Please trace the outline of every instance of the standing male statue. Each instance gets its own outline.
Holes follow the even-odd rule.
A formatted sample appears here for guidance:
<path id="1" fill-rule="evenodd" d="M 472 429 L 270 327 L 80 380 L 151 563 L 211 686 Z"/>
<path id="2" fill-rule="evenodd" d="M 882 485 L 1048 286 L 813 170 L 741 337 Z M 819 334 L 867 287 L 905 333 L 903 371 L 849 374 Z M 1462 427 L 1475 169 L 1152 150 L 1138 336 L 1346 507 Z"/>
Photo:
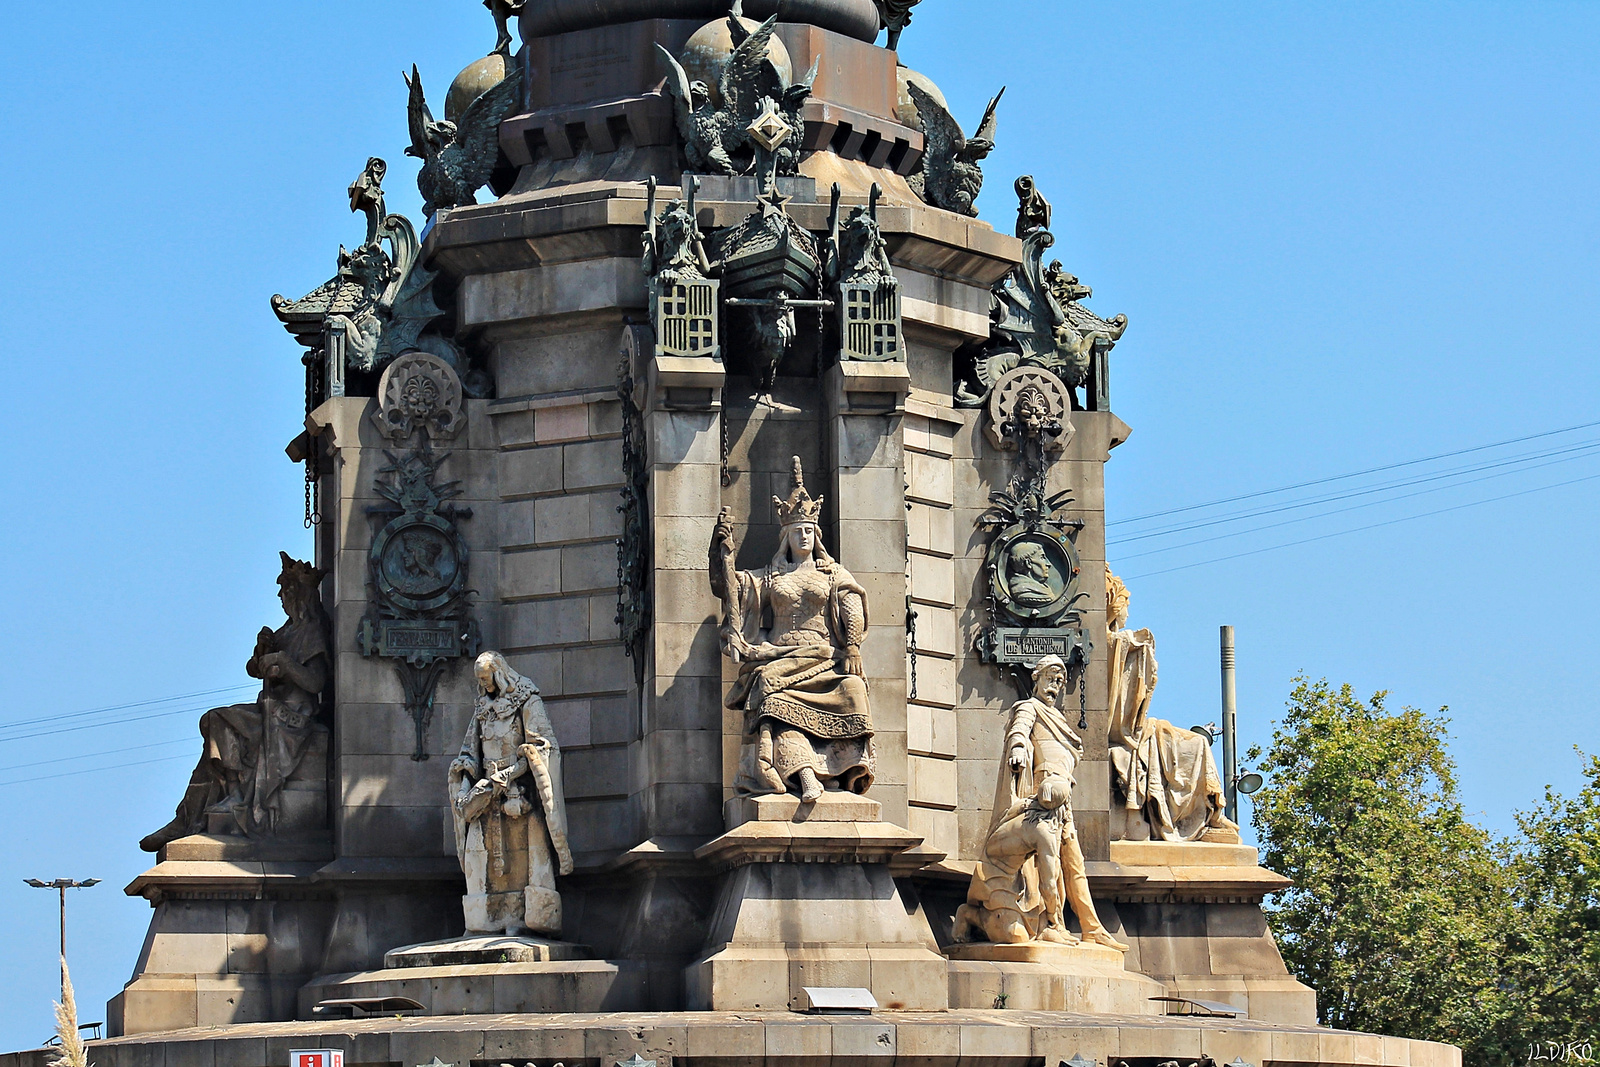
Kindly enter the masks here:
<path id="1" fill-rule="evenodd" d="M 1013 705 L 1005 741 L 1007 759 L 1001 767 L 991 828 L 970 884 L 967 900 L 955 913 L 953 939 L 968 942 L 980 933 L 992 943 L 1015 944 L 1033 941 L 1075 944 L 1081 940 L 1066 929 L 1063 904 L 1070 904 L 1086 940 L 1121 951 L 1127 950 L 1100 922 L 1091 896 L 1070 807 L 1075 769 L 1082 755 L 1082 744 L 1059 705 L 1068 672 L 1060 656 L 1046 655 L 1032 669 L 1033 693 Z"/>
<path id="2" fill-rule="evenodd" d="M 557 937 L 562 927 L 561 899 L 555 884 L 556 873 L 571 874 L 573 864 L 567 840 L 559 748 L 536 684 L 512 669 L 500 652 L 480 654 L 475 665 L 479 692 L 460 754 L 449 767 L 448 780 L 455 826 L 457 852 L 468 886 L 463 902 L 468 933 L 504 932 L 511 936 L 526 931 Z"/>

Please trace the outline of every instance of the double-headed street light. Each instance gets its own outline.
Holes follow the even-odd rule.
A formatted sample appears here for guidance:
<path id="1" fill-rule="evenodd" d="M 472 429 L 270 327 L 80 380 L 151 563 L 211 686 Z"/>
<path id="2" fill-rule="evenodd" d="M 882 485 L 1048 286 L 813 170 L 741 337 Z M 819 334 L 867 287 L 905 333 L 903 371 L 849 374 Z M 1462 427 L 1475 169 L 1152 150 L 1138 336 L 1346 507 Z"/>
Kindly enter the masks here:
<path id="1" fill-rule="evenodd" d="M 65 893 L 68 888 L 88 888 L 99 883 L 100 879 L 89 879 L 81 882 L 70 879 L 56 879 L 48 882 L 37 879 L 23 879 L 27 885 L 37 888 L 58 890 L 60 899 L 59 923 L 60 945 L 60 954 L 62 973 L 61 984 L 62 1002 L 65 1003 L 66 970 L 65 953 Z"/>

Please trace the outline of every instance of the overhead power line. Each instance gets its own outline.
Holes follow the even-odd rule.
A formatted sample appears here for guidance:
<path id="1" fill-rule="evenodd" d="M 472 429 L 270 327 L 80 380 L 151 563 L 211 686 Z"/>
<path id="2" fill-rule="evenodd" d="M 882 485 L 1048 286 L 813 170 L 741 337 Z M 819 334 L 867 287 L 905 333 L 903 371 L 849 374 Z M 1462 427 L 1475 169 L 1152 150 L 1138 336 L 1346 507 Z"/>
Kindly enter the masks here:
<path id="1" fill-rule="evenodd" d="M 7 766 L 0 766 L 0 773 L 37 767 L 97 758 L 102 756 L 119 754 L 123 752 L 138 751 L 180 744 L 194 745 L 197 739 L 193 736 L 139 745 L 127 746 L 71 756 L 42 760 L 32 760 Z"/>
<path id="2" fill-rule="evenodd" d="M 33 719 L 16 720 L 0 723 L 0 730 L 4 730 L 48 723 L 56 723 L 103 714 L 229 692 L 244 689 L 254 688 L 260 683 L 247 683 L 225 687 L 133 702 L 82 711 L 40 717 Z"/>
<path id="3" fill-rule="evenodd" d="M 0 745 L 18 741 L 41 737 L 51 737 L 62 734 L 150 720 L 182 714 L 193 714 L 210 710 L 206 705 L 195 706 L 101 722 L 94 722 L 57 729 L 48 729 L 26 734 L 0 738 Z"/>
<path id="4" fill-rule="evenodd" d="M 125 768 L 142 766 L 175 760 L 189 758 L 185 755 L 159 757 L 147 760 L 121 763 L 78 770 L 61 772 L 30 778 L 0 781 L 0 787 L 48 781 L 94 773 L 104 773 Z"/>
<path id="5" fill-rule="evenodd" d="M 1600 426 L 1599 420 L 1543 432 L 1383 465 L 1352 472 L 1325 477 L 1184 506 L 1108 522 L 1107 527 L 1119 526 L 1287 492 L 1303 488 L 1345 480 L 1526 442 Z"/>
<path id="6" fill-rule="evenodd" d="M 1222 562 L 1311 543 L 1469 508 L 1599 479 L 1600 473 L 1522 491 L 1465 503 L 1414 515 L 1407 516 L 1276 545 L 1267 546 L 1242 552 L 1129 576 L 1128 580 L 1140 579 Z"/>
<path id="7" fill-rule="evenodd" d="M 1170 545 L 1121 556 L 1124 561 L 1248 535 L 1299 523 L 1306 522 L 1446 491 L 1481 482 L 1526 473 L 1530 471 L 1586 458 L 1595 453 L 1591 452 L 1582 455 L 1568 456 L 1507 471 L 1502 471 L 1441 486 L 1435 486 L 1413 492 L 1301 516 Z M 1133 541 L 1135 537 L 1116 542 L 1108 542 L 1108 546 Z M 1201 524 L 1188 529 L 1199 529 L 1209 524 Z"/>
<path id="8" fill-rule="evenodd" d="M 1506 467 L 1521 468 L 1502 473 L 1509 474 L 1551 465 L 1532 461 L 1563 455 L 1569 459 L 1582 459 L 1600 449 L 1600 439 L 1571 446 L 1528 453 L 1488 463 L 1459 467 L 1418 477 L 1252 509 L 1200 522 L 1183 524 L 1107 540 L 1108 546 L 1172 535 L 1323 504 L 1451 479 L 1463 479 L 1453 484 L 1439 487 L 1445 489 L 1478 481 L 1483 479 L 1467 479 L 1462 476 Z M 1406 499 L 1404 495 L 1391 499 Z"/>

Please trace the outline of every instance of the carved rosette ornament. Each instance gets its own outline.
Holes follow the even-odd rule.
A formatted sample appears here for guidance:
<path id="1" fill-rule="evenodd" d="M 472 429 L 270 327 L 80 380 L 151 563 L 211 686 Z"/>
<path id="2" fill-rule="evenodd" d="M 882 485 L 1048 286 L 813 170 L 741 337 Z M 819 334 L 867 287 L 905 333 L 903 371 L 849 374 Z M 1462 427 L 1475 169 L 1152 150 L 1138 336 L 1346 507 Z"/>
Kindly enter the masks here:
<path id="1" fill-rule="evenodd" d="M 397 445 L 417 443 L 403 452 L 384 451 L 388 463 L 378 471 L 375 490 L 387 503 L 367 509 L 378 526 L 368 553 L 369 604 L 357 635 L 362 655 L 395 659 L 415 733 L 414 760 L 428 760 L 425 739 L 439 679 L 449 663 L 478 652 L 478 626 L 470 610 L 471 592 L 467 587 L 469 550 L 457 522 L 471 518 L 472 510 L 450 502 L 460 494 L 459 482 L 438 482 L 438 471 L 449 455 L 433 451 L 434 440 L 449 444 L 465 424 L 461 384 L 452 367 L 435 357 L 415 351 L 400 355 L 382 377 L 374 423 Z"/>
<path id="2" fill-rule="evenodd" d="M 419 430 L 435 441 L 451 441 L 465 425 L 466 416 L 462 410 L 463 392 L 461 384 L 453 369 L 439 357 L 419 351 L 411 351 L 397 358 L 384 372 L 378 388 L 379 406 L 372 416 L 373 422 L 384 436 L 396 442 L 403 442 Z"/>
<path id="3" fill-rule="evenodd" d="M 1053 432 L 1044 435 L 1041 444 L 1046 453 L 1059 453 L 1071 439 L 1076 430 L 1070 420 L 1071 402 L 1069 389 L 1057 376 L 1044 368 L 1025 366 L 1008 371 L 995 385 L 988 400 L 986 432 L 996 448 L 1009 451 L 1022 449 L 1029 438 L 1024 423 L 1035 416 L 1047 420 L 1053 427 Z M 1028 400 L 1018 407 L 1025 393 Z"/>

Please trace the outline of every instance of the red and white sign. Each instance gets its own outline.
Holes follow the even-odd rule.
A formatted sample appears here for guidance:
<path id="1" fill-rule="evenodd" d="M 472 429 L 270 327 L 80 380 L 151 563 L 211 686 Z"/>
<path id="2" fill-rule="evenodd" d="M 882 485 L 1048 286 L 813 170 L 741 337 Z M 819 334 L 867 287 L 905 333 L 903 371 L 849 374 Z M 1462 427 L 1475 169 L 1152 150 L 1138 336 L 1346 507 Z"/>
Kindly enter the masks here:
<path id="1" fill-rule="evenodd" d="M 289 1067 L 344 1067 L 344 1050 L 320 1049 L 318 1050 L 290 1050 Z"/>

